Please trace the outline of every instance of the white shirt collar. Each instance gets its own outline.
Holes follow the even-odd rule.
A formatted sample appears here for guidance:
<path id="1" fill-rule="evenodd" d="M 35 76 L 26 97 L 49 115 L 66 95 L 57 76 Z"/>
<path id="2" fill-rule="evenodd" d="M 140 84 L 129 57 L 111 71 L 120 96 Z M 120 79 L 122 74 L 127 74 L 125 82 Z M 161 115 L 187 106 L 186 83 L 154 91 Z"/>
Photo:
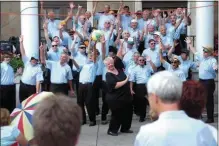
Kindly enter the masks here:
<path id="1" fill-rule="evenodd" d="M 163 112 L 159 115 L 159 119 L 164 119 L 173 118 L 177 118 L 188 117 L 186 114 L 183 110 L 178 110 L 176 111 L 169 111 Z"/>

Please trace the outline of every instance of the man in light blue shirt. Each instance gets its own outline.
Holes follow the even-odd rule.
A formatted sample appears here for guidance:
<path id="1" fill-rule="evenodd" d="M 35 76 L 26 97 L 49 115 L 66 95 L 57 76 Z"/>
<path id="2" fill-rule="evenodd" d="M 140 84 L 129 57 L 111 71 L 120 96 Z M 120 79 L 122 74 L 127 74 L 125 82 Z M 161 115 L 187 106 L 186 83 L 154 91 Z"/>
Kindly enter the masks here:
<path id="1" fill-rule="evenodd" d="M 218 65 L 217 61 L 214 57 L 213 54 L 214 50 L 213 47 L 209 46 L 204 46 L 203 49 L 203 56 L 200 55 L 192 45 L 192 43 L 190 39 L 188 38 L 186 38 L 187 45 L 188 45 L 190 50 L 195 54 L 196 59 L 200 62 L 199 67 L 199 79 L 202 84 L 203 82 L 203 84 L 208 92 L 207 99 L 206 110 L 207 108 L 207 114 L 208 120 L 207 118 L 206 123 L 213 123 L 214 121 L 214 99 L 215 83 L 214 79 L 216 78 L 216 73 L 218 69 Z"/>
<path id="2" fill-rule="evenodd" d="M 22 57 L 22 60 L 24 64 L 24 70 L 21 78 L 20 85 L 19 93 L 20 98 L 20 102 L 21 102 L 33 94 L 41 92 L 40 91 L 40 85 L 43 80 L 44 80 L 43 75 L 42 68 L 41 70 L 41 65 L 38 64 L 39 58 L 39 57 L 37 54 L 33 53 L 30 58 L 27 57 L 25 51 L 23 44 L 23 36 L 21 36 L 20 39 L 20 49 Z"/>
<path id="3" fill-rule="evenodd" d="M 135 67 L 131 73 L 129 81 L 130 81 L 130 89 L 131 93 L 134 97 L 134 106 L 136 109 L 136 113 L 139 114 L 140 117 L 139 122 L 143 122 L 145 121 L 147 105 L 148 105 L 148 102 L 145 97 L 147 95 L 147 91 L 146 86 L 147 82 L 151 75 L 155 70 L 156 72 L 156 68 L 152 61 L 151 62 L 150 57 L 147 57 L 147 62 L 150 63 L 150 67 L 149 65 L 145 65 L 145 58 L 142 56 L 141 55 L 138 59 L 138 66 Z M 134 82 L 136 84 L 133 86 Z"/>
<path id="4" fill-rule="evenodd" d="M 159 53 L 159 48 L 156 48 L 155 45 L 155 41 L 156 40 L 152 39 L 148 41 L 149 45 L 149 48 L 144 50 L 142 54 L 142 56 L 146 57 L 149 56 L 150 56 L 152 61 L 158 69 L 161 65 Z"/>
<path id="5" fill-rule="evenodd" d="M 169 71 L 174 73 L 175 74 L 179 77 L 181 81 L 186 81 L 186 78 L 184 72 L 183 73 L 182 69 L 179 68 L 180 62 L 178 59 L 179 58 L 174 58 L 171 60 L 171 64 L 170 64 L 165 60 L 163 59 L 162 50 L 160 50 L 160 60 L 163 65 L 164 68 Z"/>
<path id="6" fill-rule="evenodd" d="M 11 113 L 14 110 L 16 101 L 15 92 L 14 74 L 14 70 L 9 63 L 10 63 L 12 54 L 8 53 L 4 53 L 4 54 L 0 56 L 2 57 L 3 61 L 0 65 L 1 65 L 1 81 L 0 85 L 1 87 L 0 91 L 1 95 L 1 100 L 0 105 L 1 103 L 1 108 L 7 108 Z"/>
<path id="7" fill-rule="evenodd" d="M 98 29 L 101 30 L 104 28 L 104 23 L 106 20 L 110 21 L 110 22 L 115 20 L 115 17 L 113 15 L 109 14 L 110 8 L 110 6 L 109 5 L 105 5 L 104 8 L 104 12 L 102 13 L 97 13 L 95 14 L 97 3 L 96 1 L 94 8 L 93 14 L 94 18 L 94 20 L 98 20 Z"/>
<path id="8" fill-rule="evenodd" d="M 171 58 L 175 57 L 180 61 L 180 65 L 179 67 L 184 73 L 187 80 L 188 80 L 192 77 L 189 77 L 189 70 L 192 69 L 197 69 L 197 63 L 194 62 L 188 59 L 189 57 L 189 51 L 187 50 L 183 50 L 181 51 L 181 55 L 179 56 L 173 55 L 170 54 L 172 53 L 170 53 L 172 49 L 170 50 L 169 51 L 168 56 L 169 56 L 171 55 Z"/>
<path id="9" fill-rule="evenodd" d="M 129 11 L 129 6 L 124 6 L 123 9 L 123 14 L 120 15 L 121 26 L 123 30 L 129 30 L 127 29 L 131 26 L 130 25 L 132 18 Z"/>

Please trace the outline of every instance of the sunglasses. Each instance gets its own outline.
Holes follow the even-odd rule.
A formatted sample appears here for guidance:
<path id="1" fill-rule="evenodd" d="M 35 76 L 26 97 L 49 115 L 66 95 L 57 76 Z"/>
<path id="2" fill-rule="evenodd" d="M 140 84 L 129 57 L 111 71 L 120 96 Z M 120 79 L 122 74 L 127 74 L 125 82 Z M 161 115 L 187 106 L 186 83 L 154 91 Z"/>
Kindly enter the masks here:
<path id="1" fill-rule="evenodd" d="M 179 63 L 177 62 L 179 61 L 173 61 L 170 63 L 175 64 Z"/>
<path id="2" fill-rule="evenodd" d="M 154 45 L 156 43 L 151 43 L 149 44 Z"/>
<path id="3" fill-rule="evenodd" d="M 52 45 L 52 47 L 57 47 L 57 45 Z"/>
<path id="4" fill-rule="evenodd" d="M 143 60 L 137 60 L 141 62 L 142 62 L 146 61 L 142 59 Z"/>

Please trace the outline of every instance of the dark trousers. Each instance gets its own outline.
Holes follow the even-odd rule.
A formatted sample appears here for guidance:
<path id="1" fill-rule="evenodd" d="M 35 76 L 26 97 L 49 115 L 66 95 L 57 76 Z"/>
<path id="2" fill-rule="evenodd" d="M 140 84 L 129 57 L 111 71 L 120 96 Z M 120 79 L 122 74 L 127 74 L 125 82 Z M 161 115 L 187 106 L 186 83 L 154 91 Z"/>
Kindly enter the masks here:
<path id="1" fill-rule="evenodd" d="M 99 105 L 99 96 L 101 95 L 99 95 L 101 87 L 102 81 L 102 75 L 100 75 L 96 76 L 96 77 L 93 84 L 93 92 L 92 92 L 96 102 L 96 113 L 99 113 L 100 112 Z"/>
<path id="2" fill-rule="evenodd" d="M 106 117 L 108 113 L 109 109 L 109 108 L 107 104 L 106 100 L 107 86 L 105 81 L 102 81 L 102 105 L 101 120 L 103 121 L 107 119 Z"/>
<path id="3" fill-rule="evenodd" d="M 144 84 L 136 84 L 134 90 L 135 91 L 134 102 L 136 109 L 136 110 L 140 117 L 140 119 L 144 119 L 146 116 L 146 110 L 148 103 L 148 102 L 145 96 L 147 94 L 146 85 Z"/>
<path id="4" fill-rule="evenodd" d="M 16 106 L 16 86 L 14 85 L 1 85 L 0 87 L 1 95 L 0 97 L 1 101 L 0 99 L 1 103 L 0 101 L 1 108 L 5 108 L 9 110 L 10 114 L 13 111 Z"/>
<path id="5" fill-rule="evenodd" d="M 93 88 L 92 83 L 83 84 L 79 83 L 79 92 L 77 100 L 78 105 L 82 108 L 83 116 L 83 122 L 86 122 L 86 115 L 84 106 L 86 106 L 89 118 L 91 122 L 95 122 L 96 120 L 95 110 L 96 106 L 96 100 L 93 98 L 92 93 Z"/>
<path id="6" fill-rule="evenodd" d="M 215 83 L 214 79 L 204 80 L 200 79 L 199 81 L 205 86 L 207 93 L 207 100 L 206 104 L 207 114 L 207 118 L 210 119 L 214 119 L 214 95 L 215 87 Z"/>
<path id="7" fill-rule="evenodd" d="M 26 99 L 30 96 L 36 93 L 36 86 L 34 85 L 30 85 L 26 84 L 21 81 L 20 80 L 20 84 L 19 95 L 20 103 Z"/>
<path id="8" fill-rule="evenodd" d="M 74 71 L 72 72 L 73 76 L 73 85 L 75 85 L 75 87 L 77 98 L 78 96 L 79 82 L 79 77 L 80 73 L 76 71 Z"/>
<path id="9" fill-rule="evenodd" d="M 130 129 L 131 127 L 133 111 L 132 109 L 132 105 L 131 103 L 126 105 L 121 108 L 111 110 L 112 113 L 110 122 L 109 127 L 109 129 L 108 130 L 116 133 L 120 129 L 120 131 L 126 131 Z M 119 128 L 121 127 L 121 129 Z"/>
<path id="10" fill-rule="evenodd" d="M 54 93 L 58 93 L 63 94 L 68 96 L 68 84 L 67 83 L 61 84 L 57 84 L 52 83 L 51 82 L 50 91 Z"/>

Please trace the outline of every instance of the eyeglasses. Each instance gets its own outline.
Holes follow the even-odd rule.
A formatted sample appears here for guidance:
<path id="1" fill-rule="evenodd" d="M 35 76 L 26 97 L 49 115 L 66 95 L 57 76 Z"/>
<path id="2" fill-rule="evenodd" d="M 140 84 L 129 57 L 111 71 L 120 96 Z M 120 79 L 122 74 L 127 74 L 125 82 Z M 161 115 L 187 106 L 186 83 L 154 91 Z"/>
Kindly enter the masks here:
<path id="1" fill-rule="evenodd" d="M 57 47 L 57 45 L 52 45 L 52 47 Z"/>
<path id="2" fill-rule="evenodd" d="M 177 64 L 179 62 L 175 61 L 170 62 L 173 64 Z"/>
<path id="3" fill-rule="evenodd" d="M 151 43 L 149 44 L 154 45 L 156 43 Z"/>
<path id="4" fill-rule="evenodd" d="M 144 62 L 146 60 L 139 60 L 139 62 Z"/>

